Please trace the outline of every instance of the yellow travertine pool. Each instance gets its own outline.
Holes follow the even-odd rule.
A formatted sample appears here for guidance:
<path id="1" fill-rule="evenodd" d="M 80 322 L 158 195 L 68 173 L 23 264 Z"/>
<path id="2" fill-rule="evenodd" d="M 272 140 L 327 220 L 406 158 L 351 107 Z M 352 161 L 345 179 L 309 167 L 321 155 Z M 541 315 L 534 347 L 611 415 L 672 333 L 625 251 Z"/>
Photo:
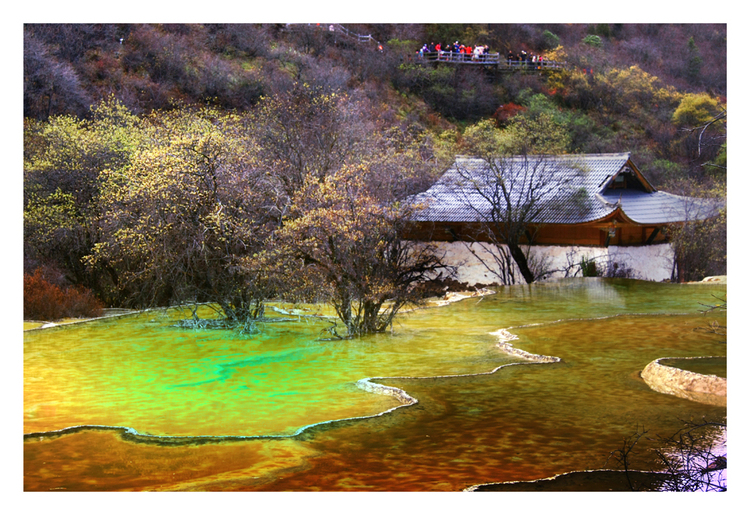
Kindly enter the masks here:
<path id="1" fill-rule="evenodd" d="M 390 333 L 349 340 L 327 340 L 329 321 L 309 317 L 262 323 L 258 334 L 244 336 L 234 331 L 184 329 L 175 324 L 186 312 L 164 310 L 24 332 L 24 488 L 30 490 L 460 490 L 479 483 L 535 480 L 571 471 L 608 468 L 608 455 L 640 427 L 654 434 L 674 432 L 683 420 L 703 417 L 725 421 L 726 408 L 706 405 L 652 391 L 638 375 L 649 362 L 661 357 L 726 356 L 726 337 L 702 329 L 713 322 L 726 326 L 726 311 L 700 312 L 726 295 L 726 285 L 665 284 L 619 279 L 576 279 L 551 283 L 502 287 L 492 295 L 402 314 Z M 510 354 L 498 345 L 500 328 L 513 336 L 512 346 L 527 353 Z M 634 458 L 645 468 L 653 464 L 646 450 Z M 530 355 L 552 356 L 560 360 L 538 364 Z"/>

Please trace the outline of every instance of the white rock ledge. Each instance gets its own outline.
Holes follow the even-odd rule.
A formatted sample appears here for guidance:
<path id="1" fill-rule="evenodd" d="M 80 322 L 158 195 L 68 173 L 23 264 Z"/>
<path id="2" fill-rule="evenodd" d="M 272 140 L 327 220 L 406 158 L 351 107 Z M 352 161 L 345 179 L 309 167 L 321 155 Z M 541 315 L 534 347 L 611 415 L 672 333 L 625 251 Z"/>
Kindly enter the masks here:
<path id="1" fill-rule="evenodd" d="M 356 384 L 359 388 L 365 391 L 376 394 L 392 396 L 399 400 L 404 405 L 409 405 L 416 404 L 417 400 L 412 397 L 402 390 L 398 388 L 386 386 L 378 383 L 371 382 L 372 378 L 360 379 Z"/>
<path id="2" fill-rule="evenodd" d="M 510 341 L 518 339 L 517 335 L 511 333 L 506 329 L 500 329 L 490 334 L 498 338 L 498 342 L 495 346 L 507 354 L 513 356 L 539 363 L 553 363 L 562 361 L 559 357 L 534 354 L 528 352 L 514 347 L 510 342 Z"/>
<path id="3" fill-rule="evenodd" d="M 690 358 L 659 358 L 648 364 L 642 371 L 640 375 L 649 387 L 657 392 L 676 396 L 685 399 L 705 404 L 727 407 L 727 379 L 713 375 L 705 375 L 664 365 L 659 361 L 669 359 L 692 359 Z"/>

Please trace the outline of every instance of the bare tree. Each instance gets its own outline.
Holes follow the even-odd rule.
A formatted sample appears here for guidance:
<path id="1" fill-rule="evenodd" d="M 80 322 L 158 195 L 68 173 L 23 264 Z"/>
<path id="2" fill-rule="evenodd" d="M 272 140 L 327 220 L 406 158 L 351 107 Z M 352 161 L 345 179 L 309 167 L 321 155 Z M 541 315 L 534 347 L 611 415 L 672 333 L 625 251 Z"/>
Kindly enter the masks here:
<path id="1" fill-rule="evenodd" d="M 333 305 L 349 336 L 387 331 L 398 312 L 407 304 L 420 302 L 420 293 L 416 285 L 452 268 L 442 264 L 433 247 L 405 241 L 401 238 L 403 228 L 411 214 L 411 206 L 395 203 L 385 205 L 369 193 L 364 166 L 345 167 L 320 182 L 310 177 L 295 197 L 289 221 L 273 235 L 267 252 L 261 252 L 253 266 L 267 270 L 282 282 L 286 294 L 302 300 L 327 301 Z"/>
<path id="2" fill-rule="evenodd" d="M 722 109 L 721 113 L 715 116 L 710 120 L 699 126 L 689 129 L 684 129 L 690 132 L 698 132 L 698 155 L 700 158 L 702 149 L 706 144 L 704 140 L 706 133 L 711 126 L 716 123 L 727 118 L 727 114 L 726 109 Z M 726 136 L 724 135 L 713 139 L 718 139 L 722 142 L 726 140 Z"/>
<path id="3" fill-rule="evenodd" d="M 492 244 L 497 250 L 485 245 L 485 249 L 491 251 L 495 264 L 501 272 L 503 282 L 516 282 L 511 257 L 525 281 L 530 284 L 548 272 L 542 263 L 536 262 L 530 254 L 528 245 L 533 243 L 540 224 L 554 219 L 577 207 L 570 199 L 576 194 L 573 185 L 576 176 L 570 172 L 575 169 L 574 158 L 562 159 L 546 155 L 522 155 L 505 157 L 486 156 L 480 159 L 457 160 L 453 177 L 455 189 L 467 207 L 471 208 L 480 224 L 480 233 L 478 237 Z M 494 269 L 483 261 L 489 269 Z"/>
<path id="4" fill-rule="evenodd" d="M 689 195 L 681 208 L 681 217 L 689 222 L 671 224 L 666 228 L 674 253 L 673 280 L 684 281 L 698 281 L 709 275 L 725 275 L 727 268 L 727 231 L 726 186 L 721 183 L 709 189 L 697 183 L 687 181 L 680 185 L 683 191 Z"/>
<path id="5" fill-rule="evenodd" d="M 24 33 L 24 115 L 44 120 L 48 119 L 52 115 L 72 111 L 79 115 L 84 115 L 91 102 L 89 96 L 75 70 L 71 64 L 60 60 L 51 54 L 43 42 L 29 33 Z"/>
<path id="6" fill-rule="evenodd" d="M 264 99 L 260 106 L 255 123 L 259 134 L 262 165 L 281 182 L 285 194 L 290 198 L 302 186 L 308 176 L 313 176 L 320 180 L 343 165 L 351 155 L 362 155 L 361 146 L 372 129 L 368 127 L 355 102 L 345 93 L 337 94 L 324 91 L 320 88 L 306 84 L 295 83 L 289 91 Z"/>
<path id="7" fill-rule="evenodd" d="M 488 241 L 491 245 L 479 244 L 488 251 L 495 266 L 482 259 L 484 265 L 505 283 L 515 283 L 515 266 L 528 284 L 547 274 L 544 260 L 534 259 L 529 247 L 540 224 L 565 215 L 572 210 L 586 210 L 589 200 L 585 191 L 575 190 L 573 184 L 580 170 L 573 157 L 561 159 L 552 155 L 565 153 L 570 141 L 568 133 L 547 114 L 541 113 L 527 117 L 515 117 L 507 128 L 500 130 L 489 121 L 482 121 L 468 128 L 464 134 L 464 143 L 475 159 L 456 159 L 453 173 L 446 174 L 449 187 L 454 190 L 465 207 L 472 211 L 481 228 L 476 240 Z"/>

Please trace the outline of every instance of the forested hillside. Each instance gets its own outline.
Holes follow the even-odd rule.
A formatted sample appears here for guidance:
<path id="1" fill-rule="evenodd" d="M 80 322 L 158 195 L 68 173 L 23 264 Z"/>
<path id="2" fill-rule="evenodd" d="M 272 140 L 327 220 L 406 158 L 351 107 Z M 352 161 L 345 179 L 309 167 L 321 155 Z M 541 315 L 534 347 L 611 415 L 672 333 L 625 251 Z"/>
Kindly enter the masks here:
<path id="1" fill-rule="evenodd" d="M 332 300 L 343 316 L 376 330 L 381 322 L 362 322 L 415 278 L 436 265 L 426 258 L 406 263 L 397 242 L 399 223 L 409 215 L 401 200 L 429 186 L 455 154 L 468 151 L 463 136 L 467 128 L 490 122 L 500 135 L 558 142 L 557 151 L 569 153 L 628 152 L 658 189 L 696 195 L 723 195 L 726 176 L 726 25 L 618 24 L 367 24 L 339 26 L 326 24 L 32 25 L 24 26 L 24 269 L 30 274 L 39 269 L 52 286 L 84 286 L 107 305 L 131 306 L 162 305 L 185 300 L 216 300 L 228 318 L 244 319 L 262 313 L 262 299 L 281 293 L 291 298 Z M 457 42 L 503 54 L 524 52 L 567 63 L 565 70 L 502 72 L 490 67 L 421 64 L 416 53 L 424 44 Z M 696 258 L 690 277 L 725 271 L 727 253 L 724 221 L 679 235 Z M 351 300 L 367 297 L 371 304 L 352 316 Z M 377 241 L 389 244 L 389 263 Z M 365 236 L 373 238 L 368 252 L 362 252 Z"/>

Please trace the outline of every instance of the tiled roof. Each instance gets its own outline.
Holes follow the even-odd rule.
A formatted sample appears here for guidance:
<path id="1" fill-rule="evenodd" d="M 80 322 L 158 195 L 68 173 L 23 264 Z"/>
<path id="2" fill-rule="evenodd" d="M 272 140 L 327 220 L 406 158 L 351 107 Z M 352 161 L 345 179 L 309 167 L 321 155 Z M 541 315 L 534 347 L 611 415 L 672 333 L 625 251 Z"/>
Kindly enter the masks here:
<path id="1" fill-rule="evenodd" d="M 614 203 L 621 202 L 623 211 L 627 217 L 639 224 L 651 224 L 666 223 L 708 218 L 715 215 L 721 206 L 711 199 L 704 199 L 679 196 L 659 191 L 648 193 L 631 190 L 610 190 L 601 195 L 609 202 Z"/>
<path id="2" fill-rule="evenodd" d="M 415 221 L 454 222 L 467 222 L 488 220 L 492 204 L 501 205 L 506 201 L 497 186 L 497 177 L 502 176 L 514 210 L 527 203 L 529 199 L 536 199 L 537 203 L 532 205 L 533 214 L 523 219 L 528 222 L 540 223 L 575 224 L 599 220 L 621 208 L 626 216 L 635 222 L 643 224 L 665 223 L 711 216 L 715 205 L 707 202 L 656 191 L 637 170 L 632 170 L 643 190 L 627 189 L 608 189 L 609 182 L 621 171 L 634 168 L 629 153 L 553 156 L 514 156 L 497 161 L 492 171 L 485 161 L 476 158 L 458 157 L 451 168 L 427 191 L 412 198 L 424 207 L 416 214 Z"/>

